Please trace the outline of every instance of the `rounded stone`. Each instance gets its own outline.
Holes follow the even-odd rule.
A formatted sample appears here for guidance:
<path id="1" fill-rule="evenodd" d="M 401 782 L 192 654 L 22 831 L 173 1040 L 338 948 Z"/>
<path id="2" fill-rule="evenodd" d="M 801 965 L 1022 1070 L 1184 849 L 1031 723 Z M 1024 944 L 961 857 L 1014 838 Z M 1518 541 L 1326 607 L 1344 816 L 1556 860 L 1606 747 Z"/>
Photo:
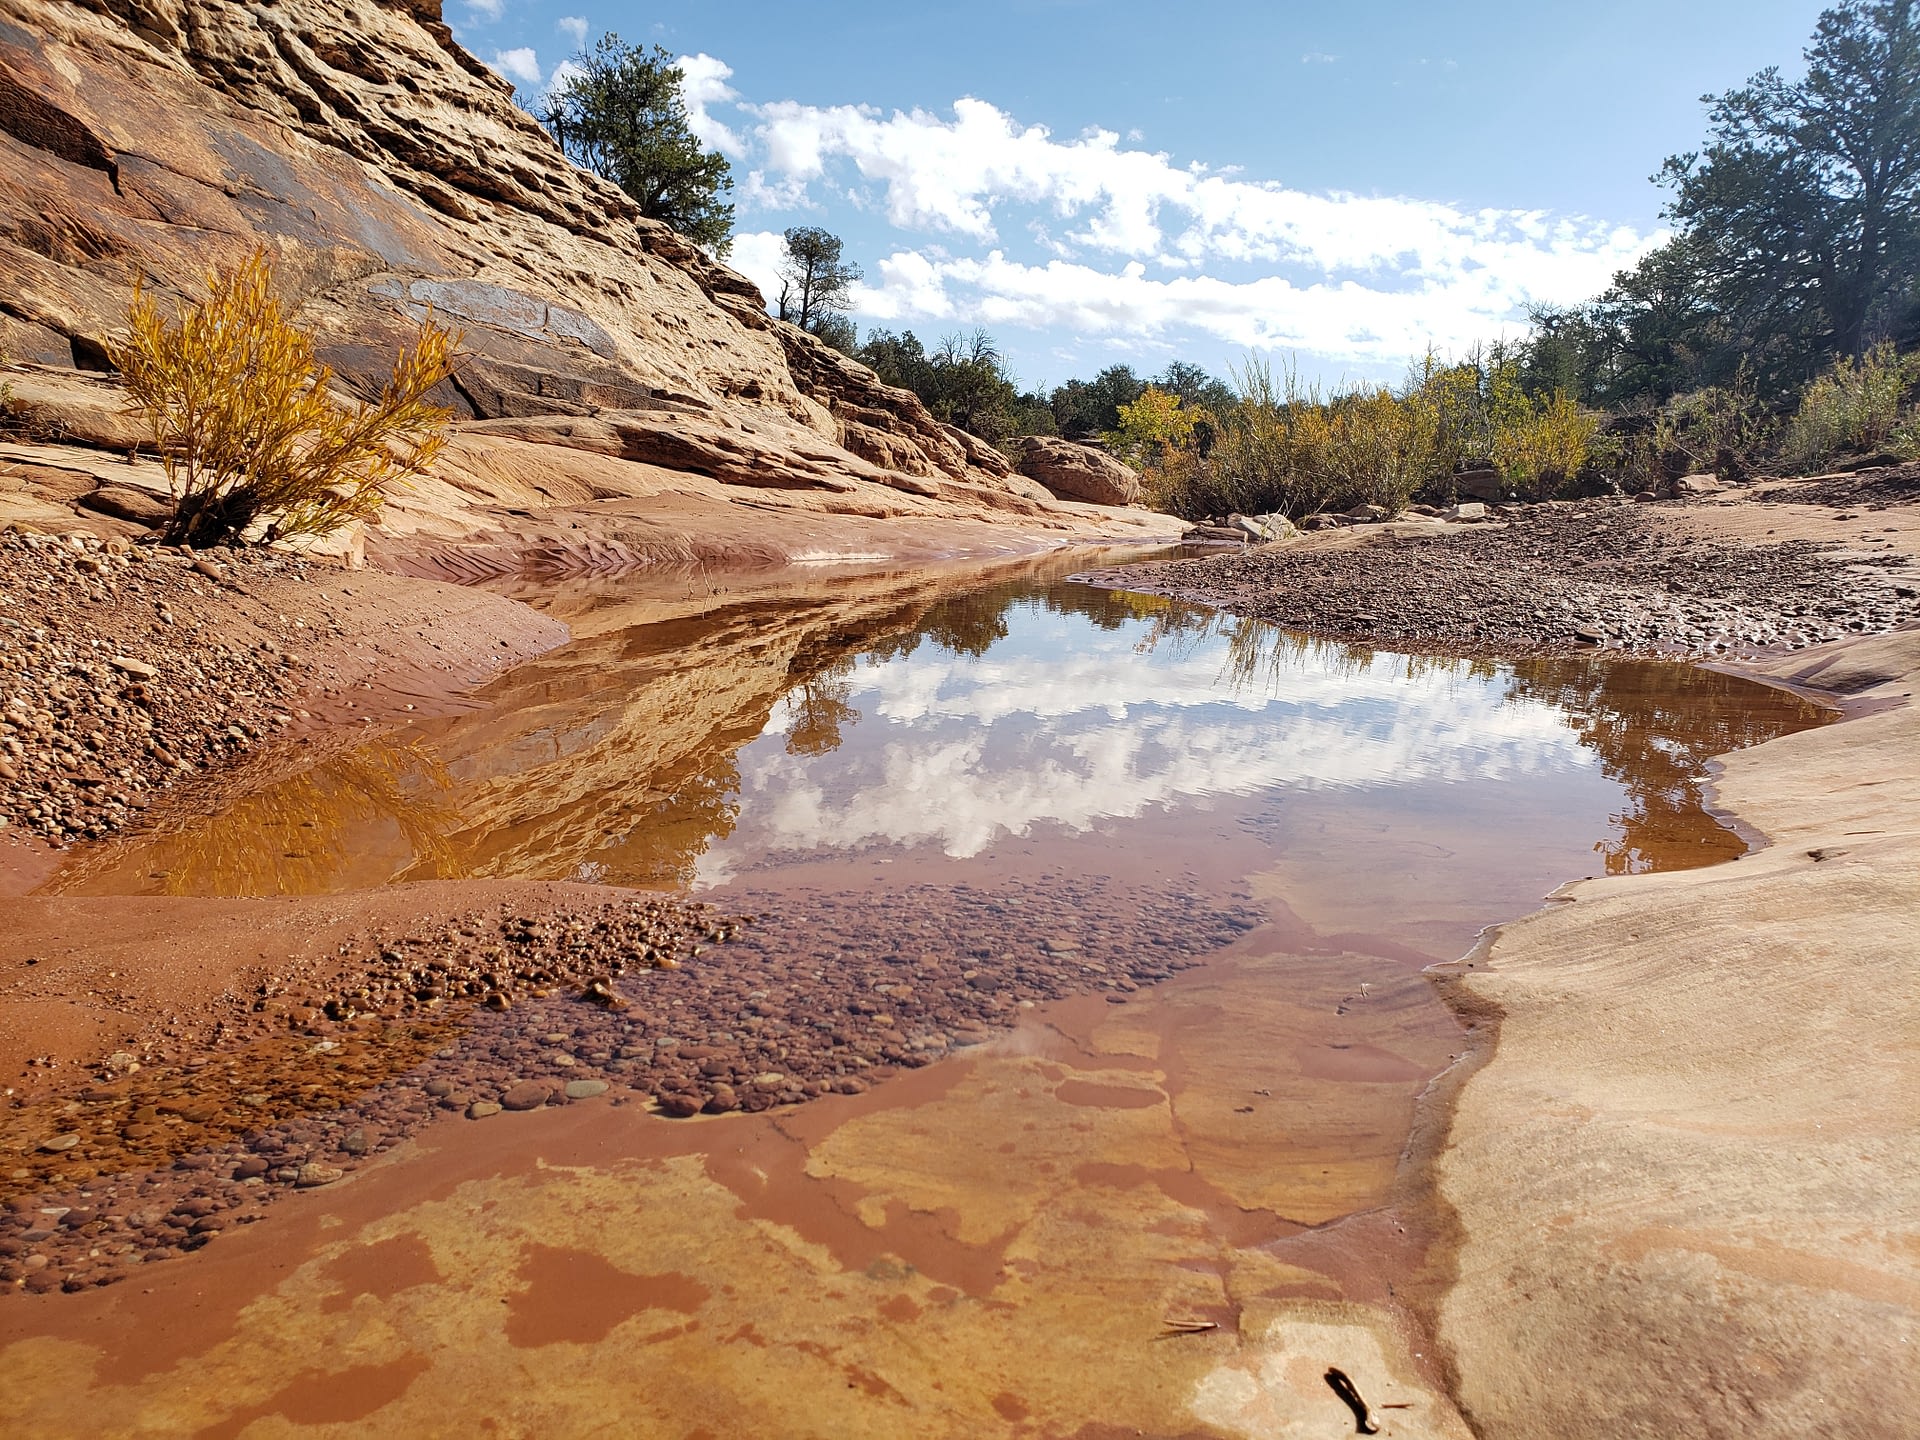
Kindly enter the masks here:
<path id="1" fill-rule="evenodd" d="M 550 1082 L 538 1080 L 525 1080 L 514 1085 L 503 1094 L 500 1101 L 502 1108 L 509 1111 L 530 1111 L 546 1104 L 552 1093 L 553 1088 Z"/>
<path id="2" fill-rule="evenodd" d="M 597 1096 L 605 1092 L 609 1087 L 607 1082 L 599 1080 L 583 1079 L 569 1082 L 565 1088 L 566 1097 L 570 1100 L 582 1100 Z"/>

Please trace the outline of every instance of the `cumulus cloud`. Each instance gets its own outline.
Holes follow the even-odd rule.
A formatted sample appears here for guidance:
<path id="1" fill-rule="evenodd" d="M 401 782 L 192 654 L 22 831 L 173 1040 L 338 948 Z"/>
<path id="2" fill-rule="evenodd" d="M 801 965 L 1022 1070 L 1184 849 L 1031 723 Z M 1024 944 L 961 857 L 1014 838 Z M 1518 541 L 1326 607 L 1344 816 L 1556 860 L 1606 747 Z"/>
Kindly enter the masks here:
<path id="1" fill-rule="evenodd" d="M 1155 345 L 1172 332 L 1196 330 L 1237 346 L 1291 347 L 1347 363 L 1395 366 L 1430 344 L 1453 351 L 1522 325 L 1531 304 L 1573 302 L 1594 293 L 1662 237 L 1587 218 L 1513 208 L 1469 208 L 1438 199 L 1302 189 L 1154 151 L 1103 128 L 1064 137 L 980 99 L 961 98 L 946 112 L 744 99 L 722 60 L 703 54 L 680 59 L 694 133 L 734 159 L 741 212 L 855 211 L 879 217 L 898 234 L 892 253 L 866 264 L 869 280 L 855 292 L 857 313 L 876 322 L 950 321 L 1071 331 L 1119 345 Z M 755 242 L 736 246 L 736 264 L 765 268 Z M 1330 63 L 1338 57 L 1309 50 L 1303 63 Z"/>
<path id="2" fill-rule="evenodd" d="M 1589 220 L 1517 210 L 1467 209 L 1436 200 L 1303 190 L 1178 162 L 1162 153 L 1124 146 L 1116 133 L 1098 129 L 1064 141 L 981 100 L 961 99 L 950 116 L 782 101 L 752 107 L 755 166 L 742 192 L 746 204 L 796 209 L 843 164 L 852 170 L 893 227 L 996 247 L 983 255 L 936 259 L 925 246 L 903 248 L 874 266 L 879 280 L 858 292 L 859 309 L 882 322 L 972 314 L 989 324 L 1068 326 L 1094 334 L 1148 336 L 1189 324 L 1236 344 L 1297 347 L 1368 363 L 1401 359 L 1430 343 L 1456 349 L 1518 320 L 1531 302 L 1576 300 L 1594 292 L 1646 250 L 1651 237 Z M 1031 229 L 1054 260 L 1035 266 L 1010 257 L 1002 247 L 1002 218 L 1014 206 L 1040 212 Z M 1230 280 L 1205 272 L 1233 266 L 1265 268 L 1267 276 Z"/>
<path id="3" fill-rule="evenodd" d="M 543 78 L 535 50 L 530 47 L 517 47 L 503 51 L 496 51 L 490 65 L 496 72 L 525 86 L 538 86 Z"/>
<path id="4" fill-rule="evenodd" d="M 505 0 L 466 0 L 467 7 L 474 17 L 489 23 L 498 21 L 502 18 L 505 8 Z"/>
<path id="5" fill-rule="evenodd" d="M 746 146 L 738 134 L 710 113 L 709 106 L 738 100 L 738 94 L 727 82 L 733 74 L 732 68 L 714 57 L 702 53 L 690 56 L 681 56 L 674 63 L 682 72 L 682 98 L 687 110 L 690 128 L 702 144 L 734 156 L 744 153 Z"/>
<path id="6" fill-rule="evenodd" d="M 734 270 L 751 279 L 769 299 L 779 293 L 780 263 L 787 249 L 782 231 L 735 232 L 727 264 Z"/>
<path id="7" fill-rule="evenodd" d="M 1279 274 L 1238 281 L 1205 274 L 1150 275 L 1138 260 L 1113 271 L 1055 258 L 1043 264 L 1022 263 L 995 249 L 984 257 L 937 258 L 901 249 L 870 268 L 874 278 L 855 289 L 856 309 L 884 324 L 960 320 L 1122 339 L 1153 339 L 1183 329 L 1196 330 L 1242 349 L 1296 349 L 1368 367 L 1399 365 L 1429 346 L 1456 353 L 1511 326 L 1526 304 L 1543 294 L 1574 298 L 1600 289 L 1633 251 L 1515 256 L 1512 269 L 1472 266 L 1409 288 L 1376 288 L 1348 278 L 1301 284 Z"/>
<path id="8" fill-rule="evenodd" d="M 555 21 L 556 29 L 568 37 L 576 49 L 584 46 L 589 26 L 587 19 L 579 16 L 562 16 Z"/>
<path id="9" fill-rule="evenodd" d="M 565 87 L 569 82 L 585 73 L 581 66 L 570 59 L 559 63 L 551 73 L 544 88 L 544 93 L 550 94 Z"/>

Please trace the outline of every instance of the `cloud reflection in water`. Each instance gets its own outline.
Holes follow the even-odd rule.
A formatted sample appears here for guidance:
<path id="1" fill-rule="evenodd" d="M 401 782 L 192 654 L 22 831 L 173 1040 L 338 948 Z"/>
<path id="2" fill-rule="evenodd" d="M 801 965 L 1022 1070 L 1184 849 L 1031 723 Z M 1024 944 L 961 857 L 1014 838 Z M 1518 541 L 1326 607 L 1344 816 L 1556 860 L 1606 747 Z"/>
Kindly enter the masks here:
<path id="1" fill-rule="evenodd" d="M 929 645 L 905 655 L 864 655 L 836 682 L 842 704 L 860 717 L 833 748 L 787 743 L 799 707 L 781 706 L 761 737 L 740 752 L 740 821 L 732 836 L 714 845 L 698 865 L 701 883 L 719 883 L 756 857 L 883 845 L 935 846 L 954 859 L 980 855 L 999 840 L 1053 824 L 1078 833 L 1155 810 L 1298 790 L 1427 786 L 1597 771 L 1557 706 L 1514 696 L 1504 667 L 1451 660 L 1417 660 L 1300 640 L 1257 622 L 1163 611 L 1101 625 L 1076 612 L 1024 600 L 1006 611 L 1007 635 L 977 656 Z"/>

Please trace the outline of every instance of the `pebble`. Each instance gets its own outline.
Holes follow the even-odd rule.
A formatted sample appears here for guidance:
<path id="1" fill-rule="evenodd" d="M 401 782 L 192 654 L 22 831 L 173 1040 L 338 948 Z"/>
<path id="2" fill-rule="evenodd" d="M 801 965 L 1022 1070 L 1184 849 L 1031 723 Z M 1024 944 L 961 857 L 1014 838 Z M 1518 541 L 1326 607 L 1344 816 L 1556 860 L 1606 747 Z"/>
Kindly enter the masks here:
<path id="1" fill-rule="evenodd" d="M 81 1137 L 76 1133 L 68 1133 L 47 1139 L 38 1148 L 45 1153 L 59 1153 L 72 1149 L 80 1143 Z"/>
<path id="2" fill-rule="evenodd" d="M 9 533 L 0 534 L 0 615 L 31 613 L 34 625 L 10 627 L 0 648 L 0 750 L 0 817 L 8 826 L 61 843 L 103 837 L 130 824 L 155 795 L 176 787 L 188 774 L 225 765 L 237 746 L 231 731 L 256 732 L 308 679 L 244 648 L 211 643 L 192 621 L 162 638 L 154 623 L 174 618 L 173 609 L 198 612 L 220 625 L 254 623 L 223 598 L 214 609 L 179 567 L 125 542 Z M 303 579 L 306 564 L 262 551 L 235 556 L 253 579 Z"/>
<path id="3" fill-rule="evenodd" d="M 337 1181 L 383 1146 L 445 1115 L 492 1116 L 510 1095 L 528 1108 L 627 1090 L 665 1119 L 766 1110 L 833 1093 L 859 1094 L 891 1076 L 1003 1032 L 1024 1006 L 1168 978 L 1230 942 L 1259 914 L 1227 898 L 1174 887 L 1117 886 L 1097 876 L 1050 876 L 986 888 L 938 885 L 759 897 L 759 924 L 665 898 L 469 916 L 442 931 L 368 936 L 340 991 L 371 1012 L 347 1024 L 269 1016 L 173 1063 L 151 1058 L 108 1088 L 80 1076 L 69 1096 L 100 1092 L 76 1113 L 49 1109 L 67 1097 L 0 1113 L 0 1146 L 34 1162 L 5 1184 L 0 1242 L 44 1231 L 31 1248 L 55 1256 L 54 1277 L 90 1285 L 196 1249 L 215 1232 L 190 1233 L 196 1221 L 216 1216 L 229 1232 L 296 1189 Z M 1059 956 L 1010 948 L 1028 913 L 1072 918 L 1080 951 Z M 477 1005 L 483 974 L 528 987 L 525 1001 L 504 1015 Z M 428 978 L 438 987 L 474 981 L 466 1000 L 417 1014 L 405 1003 Z M 35 1142 L 55 1131 L 80 1135 L 84 1162 L 38 1152 Z M 583 997 L 576 977 L 605 976 L 627 1004 L 618 1010 Z M 668 971 L 645 963 L 647 952 L 680 954 L 690 963 Z M 124 1234 L 133 1251 L 118 1257 L 101 1240 L 104 1226 Z M 99 1216 L 77 1228 L 45 1218 L 71 1208 Z M 106 1173 L 120 1196 L 93 1194 Z"/>
<path id="4" fill-rule="evenodd" d="M 520 1112 L 529 1111 L 545 1105 L 554 1091 L 551 1082 L 536 1080 L 524 1080 L 508 1088 L 501 1097 L 500 1104 L 505 1110 Z"/>
<path id="5" fill-rule="evenodd" d="M 1920 619 L 1897 553 L 1836 560 L 1837 542 L 1807 540 L 1742 544 L 1684 538 L 1666 524 L 1664 507 L 1600 499 L 1497 507 L 1501 524 L 1437 535 L 1392 537 L 1340 551 L 1261 548 L 1092 575 L 1128 589 L 1188 599 L 1306 633 L 1416 649 L 1504 655 L 1585 648 L 1707 656 L 1791 649 L 1853 633 L 1880 633 Z M 1907 466 L 1897 478 L 1905 503 L 1920 502 L 1920 468 Z M 1786 487 L 1778 498 L 1807 503 L 1798 487 Z M 1889 485 L 1885 477 L 1836 485 Z"/>

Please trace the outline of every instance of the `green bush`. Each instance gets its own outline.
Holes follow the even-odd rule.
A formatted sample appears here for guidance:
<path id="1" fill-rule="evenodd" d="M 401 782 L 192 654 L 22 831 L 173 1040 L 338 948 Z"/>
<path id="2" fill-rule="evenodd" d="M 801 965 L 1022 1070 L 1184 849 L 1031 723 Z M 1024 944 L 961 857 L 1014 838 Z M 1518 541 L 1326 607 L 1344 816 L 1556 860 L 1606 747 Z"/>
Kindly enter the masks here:
<path id="1" fill-rule="evenodd" d="M 1890 341 L 1873 347 L 1856 363 L 1842 356 L 1829 372 L 1808 383 L 1787 426 L 1781 443 L 1782 459 L 1793 469 L 1804 470 L 1822 467 L 1839 455 L 1913 446 L 1920 412 L 1907 399 L 1920 375 L 1920 354 L 1899 355 Z"/>

